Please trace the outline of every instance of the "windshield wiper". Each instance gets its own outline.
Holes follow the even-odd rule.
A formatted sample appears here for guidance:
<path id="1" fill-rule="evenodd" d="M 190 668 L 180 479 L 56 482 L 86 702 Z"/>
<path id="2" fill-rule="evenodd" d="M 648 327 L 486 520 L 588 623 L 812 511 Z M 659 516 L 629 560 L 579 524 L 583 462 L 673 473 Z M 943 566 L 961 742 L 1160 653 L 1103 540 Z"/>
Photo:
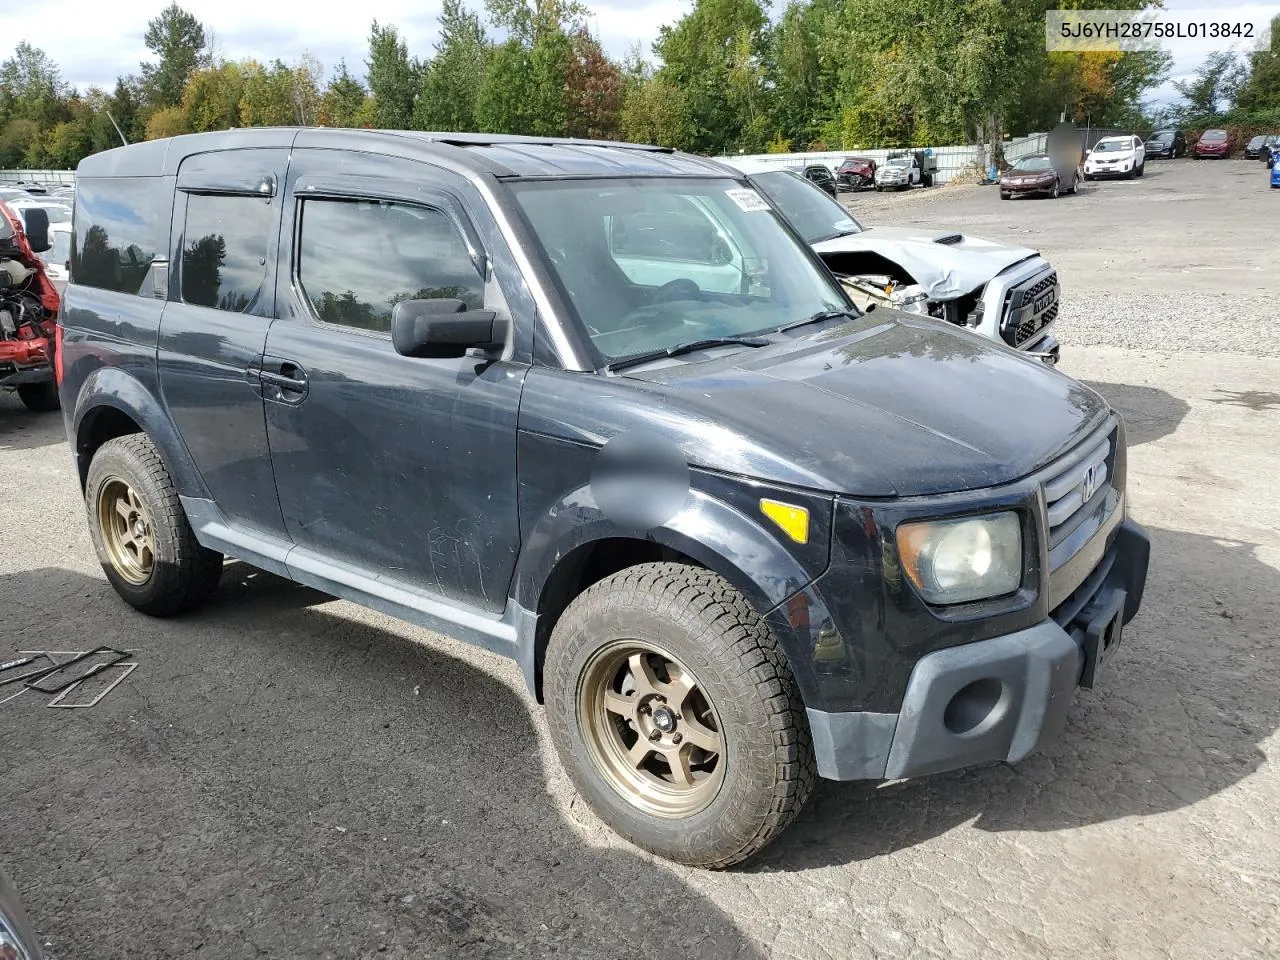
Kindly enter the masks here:
<path id="1" fill-rule="evenodd" d="M 807 325 L 841 317 L 853 320 L 859 319 L 860 315 L 848 310 L 823 310 L 803 319 L 786 324 L 776 328 L 773 333 L 783 333 Z"/>
<path id="2" fill-rule="evenodd" d="M 674 357 L 712 347 L 721 346 L 741 346 L 760 347 L 768 345 L 772 341 L 756 336 L 731 337 L 730 336 L 705 338 L 675 345 L 664 349 L 656 350 L 617 360 L 607 364 L 604 369 L 608 371 L 616 371 L 660 359 Z"/>

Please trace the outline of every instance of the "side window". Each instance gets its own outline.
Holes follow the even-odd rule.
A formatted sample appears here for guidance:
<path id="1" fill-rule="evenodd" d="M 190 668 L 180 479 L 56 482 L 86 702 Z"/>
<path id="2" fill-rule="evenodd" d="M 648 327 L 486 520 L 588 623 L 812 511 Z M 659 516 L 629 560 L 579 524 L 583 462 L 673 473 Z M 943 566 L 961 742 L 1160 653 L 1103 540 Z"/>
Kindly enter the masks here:
<path id="1" fill-rule="evenodd" d="M 233 312 L 254 312 L 265 286 L 269 244 L 274 236 L 276 209 L 271 201 L 252 196 L 188 194 L 182 250 L 181 292 L 184 303 Z"/>
<path id="2" fill-rule="evenodd" d="M 71 274 L 75 284 L 128 294 L 139 294 L 154 259 L 168 257 L 169 225 L 173 194 L 173 179 L 156 178 L 85 178 L 78 181 L 76 191 L 75 233 L 71 253 Z"/>
<path id="3" fill-rule="evenodd" d="M 483 306 L 484 285 L 465 244 L 447 215 L 437 209 L 387 201 L 314 199 L 301 201 L 301 225 L 296 257 L 298 282 L 321 321 L 378 332 L 390 332 L 392 308 L 402 300 L 446 298 L 463 300 L 471 309 Z"/>

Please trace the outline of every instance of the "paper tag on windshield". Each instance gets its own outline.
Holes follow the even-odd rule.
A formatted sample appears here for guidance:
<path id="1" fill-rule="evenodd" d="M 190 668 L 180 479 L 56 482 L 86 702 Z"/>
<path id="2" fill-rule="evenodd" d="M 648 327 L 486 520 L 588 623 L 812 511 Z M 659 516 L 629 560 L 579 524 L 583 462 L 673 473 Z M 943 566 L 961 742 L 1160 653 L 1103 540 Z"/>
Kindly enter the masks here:
<path id="1" fill-rule="evenodd" d="M 736 188 L 725 191 L 727 196 L 742 210 L 746 212 L 767 211 L 769 207 L 762 197 L 754 190 L 749 188 Z"/>

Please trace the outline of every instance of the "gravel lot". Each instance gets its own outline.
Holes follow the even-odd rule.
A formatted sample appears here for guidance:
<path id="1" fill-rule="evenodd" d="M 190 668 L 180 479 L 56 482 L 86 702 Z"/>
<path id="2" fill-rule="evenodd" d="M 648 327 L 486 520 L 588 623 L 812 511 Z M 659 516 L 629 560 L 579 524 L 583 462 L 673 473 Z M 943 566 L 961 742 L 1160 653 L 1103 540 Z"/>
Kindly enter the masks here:
<path id="1" fill-rule="evenodd" d="M 111 957 L 542 957 L 980 958 L 1259 958 L 1280 956 L 1280 503 L 1274 493 L 1280 426 L 1280 358 L 1272 330 L 1279 287 L 1268 193 L 1261 163 L 1153 161 L 1144 180 L 1087 185 L 1078 198 L 1000 202 L 993 188 L 947 188 L 849 200 L 866 223 L 933 223 L 1040 248 L 1059 268 L 1064 284 L 1063 369 L 1101 389 L 1129 418 L 1132 510 L 1153 534 L 1153 564 L 1145 605 L 1101 689 L 1080 694 L 1063 741 L 1020 764 L 884 785 L 823 783 L 800 823 L 748 867 L 716 875 L 670 867 L 615 840 L 573 796 L 513 664 L 236 564 L 208 608 L 175 622 L 149 621 L 119 603 L 95 564 L 58 415 L 29 416 L 12 398 L 0 398 L 0 472 L 9 493 L 0 512 L 0 658 L 17 649 L 84 649 L 103 642 L 136 650 L 140 668 L 96 709 L 49 711 L 32 695 L 0 705 L 0 860 L 14 877 L 54 960 Z"/>

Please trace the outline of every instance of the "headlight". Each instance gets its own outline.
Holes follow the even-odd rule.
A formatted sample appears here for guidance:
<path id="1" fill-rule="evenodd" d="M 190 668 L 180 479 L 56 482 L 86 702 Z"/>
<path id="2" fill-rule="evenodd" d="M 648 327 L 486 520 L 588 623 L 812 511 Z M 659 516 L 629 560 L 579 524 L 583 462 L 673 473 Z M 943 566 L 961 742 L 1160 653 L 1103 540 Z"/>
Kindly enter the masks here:
<path id="1" fill-rule="evenodd" d="M 903 524 L 897 529 L 897 540 L 903 568 L 923 599 L 930 604 L 953 604 L 1000 596 L 1014 592 L 1021 582 L 1022 566 L 1021 526 L 1016 513 L 1004 512 L 987 516 Z"/>

